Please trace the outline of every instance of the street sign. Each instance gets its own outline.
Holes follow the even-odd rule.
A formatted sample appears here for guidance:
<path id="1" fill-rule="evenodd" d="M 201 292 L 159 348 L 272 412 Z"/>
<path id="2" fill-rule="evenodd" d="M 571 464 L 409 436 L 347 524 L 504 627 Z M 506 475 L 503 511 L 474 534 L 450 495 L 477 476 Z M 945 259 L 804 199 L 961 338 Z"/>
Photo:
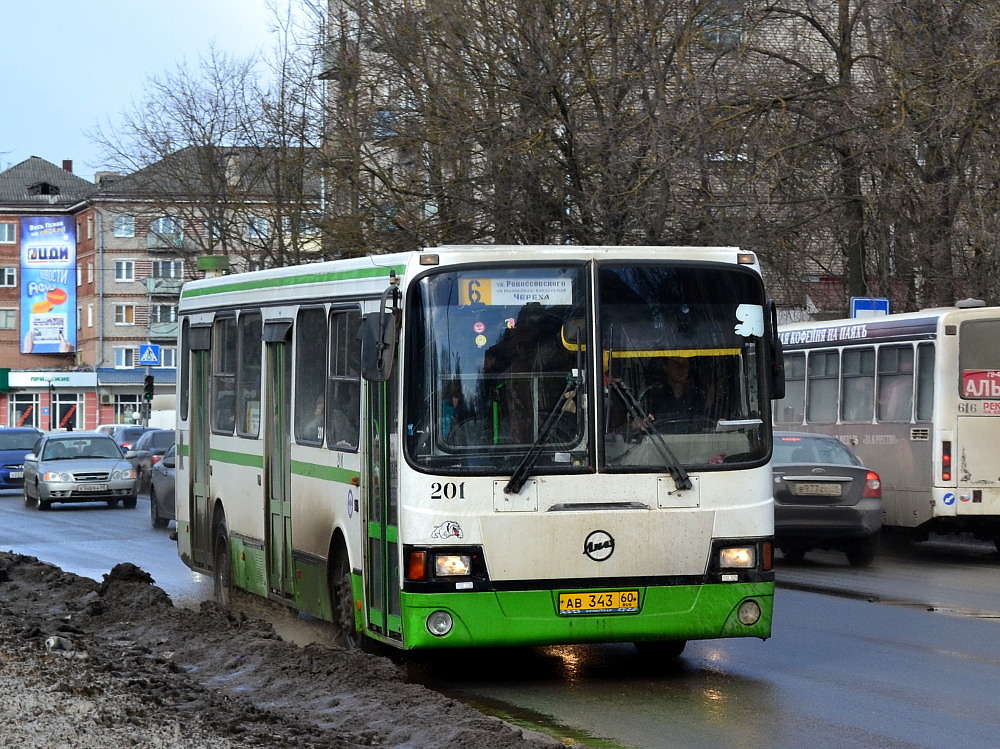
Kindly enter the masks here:
<path id="1" fill-rule="evenodd" d="M 886 298 L 877 298 L 851 297 L 851 318 L 866 318 L 882 316 L 889 314 L 889 300 Z"/>
<path id="2" fill-rule="evenodd" d="M 139 344 L 139 366 L 160 366 L 161 356 L 161 346 L 156 344 Z"/>

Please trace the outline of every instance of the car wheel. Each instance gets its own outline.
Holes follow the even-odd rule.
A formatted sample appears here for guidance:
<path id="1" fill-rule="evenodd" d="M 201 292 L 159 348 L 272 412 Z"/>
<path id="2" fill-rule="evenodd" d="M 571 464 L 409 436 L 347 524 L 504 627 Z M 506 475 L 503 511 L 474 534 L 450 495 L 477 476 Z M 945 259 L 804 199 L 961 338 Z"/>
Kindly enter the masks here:
<path id="1" fill-rule="evenodd" d="M 217 604 L 227 610 L 231 606 L 232 572 L 229 548 L 228 532 L 224 521 L 218 523 L 213 534 L 214 595 Z"/>
<path id="2" fill-rule="evenodd" d="M 848 562 L 853 567 L 866 567 L 871 565 L 877 555 L 879 548 L 878 536 L 866 539 L 845 550 Z"/>
<path id="3" fill-rule="evenodd" d="M 106 501 L 108 508 L 112 508 L 116 507 L 118 503 L 118 499 L 108 499 Z"/>
<path id="4" fill-rule="evenodd" d="M 360 650 L 363 642 L 363 635 L 356 629 L 356 623 L 351 570 L 348 560 L 346 549 L 341 548 L 336 554 L 330 579 L 331 595 L 334 622 L 340 631 L 340 640 L 344 648 L 348 650 Z"/>
<path id="5" fill-rule="evenodd" d="M 137 495 L 130 495 L 132 496 L 125 497 L 122 501 L 123 508 L 128 509 L 135 509 L 137 505 Z"/>
<path id="6" fill-rule="evenodd" d="M 43 501 L 39 499 L 37 506 L 40 511 L 48 511 L 51 507 L 51 501 Z"/>
<path id="7" fill-rule="evenodd" d="M 167 519 L 160 516 L 158 510 L 158 504 L 155 490 L 151 487 L 149 491 L 151 523 L 153 528 L 161 529 L 166 528 L 169 522 Z"/>
<path id="8" fill-rule="evenodd" d="M 34 507 L 38 498 L 30 496 L 27 483 L 24 487 L 24 502 L 25 506 L 29 508 Z"/>

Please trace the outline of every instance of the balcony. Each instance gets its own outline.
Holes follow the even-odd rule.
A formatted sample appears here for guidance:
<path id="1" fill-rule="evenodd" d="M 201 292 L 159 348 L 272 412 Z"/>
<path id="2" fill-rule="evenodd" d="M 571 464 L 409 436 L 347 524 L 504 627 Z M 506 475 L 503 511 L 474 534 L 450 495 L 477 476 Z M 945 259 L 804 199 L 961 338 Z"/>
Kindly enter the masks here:
<path id="1" fill-rule="evenodd" d="M 150 277 L 145 279 L 147 291 L 151 295 L 179 296 L 180 290 L 184 280 L 180 278 L 158 278 Z"/>
<path id="2" fill-rule="evenodd" d="M 177 340 L 178 324 L 175 320 L 174 322 L 150 322 L 149 327 L 149 341 L 160 340 Z"/>

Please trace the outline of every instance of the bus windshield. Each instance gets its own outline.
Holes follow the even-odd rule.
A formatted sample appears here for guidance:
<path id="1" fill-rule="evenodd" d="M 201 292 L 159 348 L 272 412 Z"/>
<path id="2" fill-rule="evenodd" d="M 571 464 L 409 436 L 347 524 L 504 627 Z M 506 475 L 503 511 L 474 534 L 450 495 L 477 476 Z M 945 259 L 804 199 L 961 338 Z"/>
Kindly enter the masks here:
<path id="1" fill-rule="evenodd" d="M 611 469 L 633 470 L 670 468 L 672 463 L 701 467 L 761 460 L 767 452 L 761 436 L 767 410 L 760 387 L 762 357 L 759 346 L 765 332 L 763 292 L 756 275 L 738 268 L 678 263 L 653 265 L 602 266 L 598 279 L 604 392 L 603 423 L 606 462 Z"/>
<path id="2" fill-rule="evenodd" d="M 530 469 L 531 473 L 561 473 L 599 469 L 683 472 L 683 468 L 760 461 L 767 452 L 766 404 L 762 403 L 759 343 L 764 334 L 763 289 L 754 272 L 728 266 L 664 261 L 660 263 L 500 267 L 448 270 L 425 276 L 411 288 L 407 321 L 406 438 L 411 463 L 441 472 L 504 473 Z M 591 266 L 596 270 L 597 303 L 589 296 Z"/>
<path id="3" fill-rule="evenodd" d="M 574 351 L 563 344 L 562 331 L 566 323 L 585 316 L 586 299 L 583 264 L 572 267 L 495 268 L 443 273 L 423 278 L 415 287 L 417 300 L 410 326 L 412 360 L 422 367 L 422 375 L 411 377 L 407 431 L 413 460 L 428 466 L 474 466 L 490 471 L 510 471 L 543 434 L 547 453 L 541 463 L 571 468 L 585 465 L 588 446 L 583 392 L 571 385 L 583 364 L 583 349 Z"/>

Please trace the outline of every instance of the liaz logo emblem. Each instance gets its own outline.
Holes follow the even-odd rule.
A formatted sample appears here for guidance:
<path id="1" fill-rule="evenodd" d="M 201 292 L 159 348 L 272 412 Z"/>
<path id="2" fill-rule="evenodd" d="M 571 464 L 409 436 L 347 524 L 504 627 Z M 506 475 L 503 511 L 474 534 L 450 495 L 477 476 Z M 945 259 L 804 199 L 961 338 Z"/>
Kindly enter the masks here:
<path id="1" fill-rule="evenodd" d="M 595 561 L 601 562 L 609 558 L 614 552 L 615 546 L 615 542 L 612 536 L 604 530 L 595 530 L 588 535 L 584 544 L 584 554 L 589 558 Z"/>

